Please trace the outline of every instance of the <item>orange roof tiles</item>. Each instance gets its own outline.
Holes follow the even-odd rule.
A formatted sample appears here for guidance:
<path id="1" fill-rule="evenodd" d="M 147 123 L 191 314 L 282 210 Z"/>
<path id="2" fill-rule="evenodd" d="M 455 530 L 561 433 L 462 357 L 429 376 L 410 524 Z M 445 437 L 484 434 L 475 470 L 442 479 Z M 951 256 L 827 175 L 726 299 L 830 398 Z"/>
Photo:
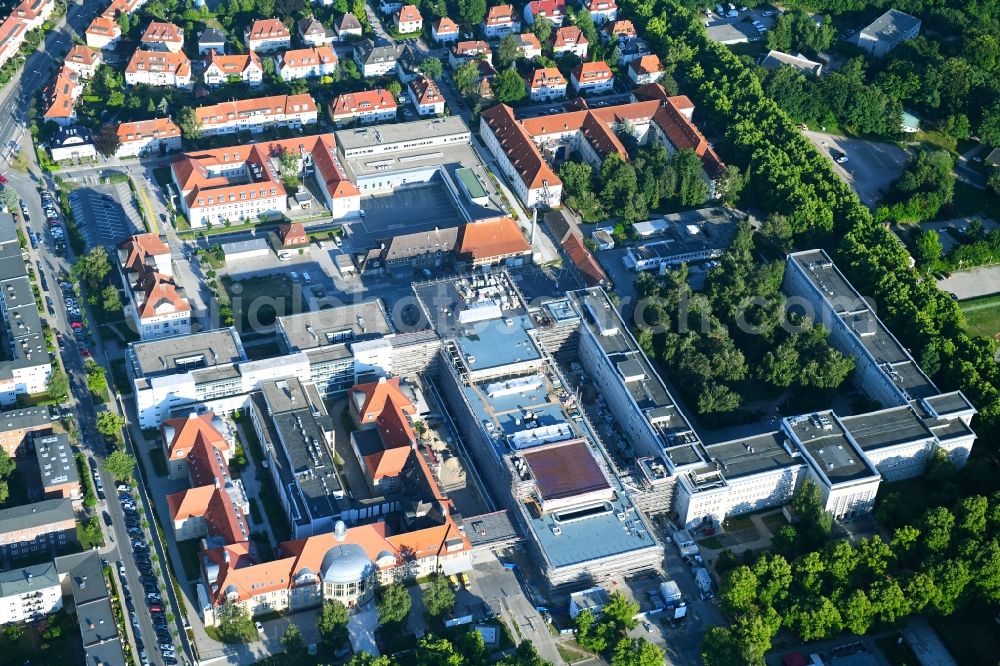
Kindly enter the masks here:
<path id="1" fill-rule="evenodd" d="M 530 86 L 533 90 L 541 87 L 562 86 L 566 86 L 566 79 L 558 69 L 554 67 L 548 67 L 544 68 L 539 68 L 534 70 L 530 81 Z"/>
<path id="2" fill-rule="evenodd" d="M 117 135 L 121 143 L 142 140 L 149 138 L 158 138 L 181 137 L 181 132 L 178 126 L 169 118 L 157 118 L 148 120 L 119 123 L 117 130 Z M 156 238 L 168 254 L 170 250 L 156 237 Z M 142 236 L 155 236 L 152 234 L 145 234 Z"/>
<path id="3" fill-rule="evenodd" d="M 555 33 L 553 45 L 555 49 L 579 45 L 586 45 L 589 43 L 579 28 L 575 26 L 568 26 L 557 29 Z"/>
<path id="4" fill-rule="evenodd" d="M 283 68 L 285 66 L 293 68 L 308 67 L 323 64 L 336 64 L 338 60 L 336 53 L 328 46 L 320 46 L 293 50 L 289 50 L 280 55 Z"/>
<path id="5" fill-rule="evenodd" d="M 172 432 L 172 437 L 168 444 L 168 460 L 178 460 L 183 459 L 197 446 L 206 445 L 224 451 L 230 448 L 227 439 L 213 426 L 214 413 L 208 412 L 181 418 L 164 420 L 162 429 L 165 438 Z"/>
<path id="6" fill-rule="evenodd" d="M 488 43 L 480 39 L 475 41 L 463 41 L 457 42 L 454 48 L 454 56 L 459 57 L 481 55 L 489 56 L 492 52 Z"/>
<path id="7" fill-rule="evenodd" d="M 613 75 L 608 65 L 603 61 L 581 63 L 573 71 L 573 75 L 580 84 L 585 85 L 589 83 L 604 81 L 610 79 Z"/>
<path id="8" fill-rule="evenodd" d="M 195 108 L 195 115 L 199 124 L 208 126 L 217 125 L 223 125 L 242 117 L 314 112 L 316 108 L 315 100 L 307 93 L 296 95 L 280 95 L 267 97 L 236 100 Z"/>
<path id="9" fill-rule="evenodd" d="M 416 6 L 412 5 L 403 5 L 397 13 L 396 17 L 397 23 L 404 23 L 422 21 L 422 16 Z"/>
<path id="10" fill-rule="evenodd" d="M 529 10 L 533 16 L 540 16 L 550 18 L 560 18 L 565 15 L 565 0 L 534 0 L 528 3 Z"/>
<path id="11" fill-rule="evenodd" d="M 149 24 L 139 41 L 146 43 L 183 44 L 183 30 L 174 24 L 154 21 Z"/>
<path id="12" fill-rule="evenodd" d="M 637 36 L 636 30 L 633 24 L 630 20 L 618 20 L 606 23 L 603 30 L 606 34 L 613 38 L 633 38 Z"/>
<path id="13" fill-rule="evenodd" d="M 660 59 L 654 54 L 641 57 L 629 63 L 630 68 L 634 70 L 638 74 L 652 74 L 659 73 L 663 71 Z"/>
<path id="14" fill-rule="evenodd" d="M 332 101 L 330 107 L 331 117 L 335 119 L 339 116 L 352 115 L 360 111 L 364 112 L 394 109 L 398 106 L 391 92 L 385 89 L 377 89 L 339 95 Z"/>
<path id="15" fill-rule="evenodd" d="M 290 38 L 290 33 L 281 21 L 276 18 L 270 19 L 257 19 L 246 31 L 247 39 L 257 41 L 261 40 L 274 39 Z"/>
<path id="16" fill-rule="evenodd" d="M 485 21 L 487 25 L 501 25 L 513 23 L 515 19 L 515 13 L 512 5 L 497 5 L 489 9 Z"/>
<path id="17" fill-rule="evenodd" d="M 409 85 L 416 97 L 418 106 L 442 104 L 445 101 L 438 87 L 433 80 L 428 77 L 421 75 L 412 80 Z"/>
<path id="18" fill-rule="evenodd" d="M 161 274 L 154 271 L 148 271 L 135 286 L 134 293 L 138 296 L 142 293 L 143 299 L 138 308 L 140 319 L 150 318 L 158 315 L 161 308 L 166 305 L 170 306 L 172 312 L 184 312 L 192 310 L 190 305 L 178 290 L 177 286 L 172 277 Z"/>
<path id="19" fill-rule="evenodd" d="M 522 255 L 531 252 L 531 247 L 517 223 L 512 218 L 505 217 L 468 223 L 463 228 L 459 253 L 471 257 L 473 261 L 479 261 L 487 259 Z"/>
<path id="20" fill-rule="evenodd" d="M 457 24 L 454 21 L 447 17 L 442 17 L 438 22 L 434 24 L 434 32 L 439 35 L 446 34 L 453 34 L 458 33 L 459 29 Z"/>
<path id="21" fill-rule="evenodd" d="M 217 67 L 223 74 L 228 75 L 242 74 L 251 64 L 255 64 L 258 68 L 263 69 L 259 58 L 252 50 L 249 54 L 240 54 L 230 55 L 220 54 L 211 48 L 205 59 L 206 68 L 213 66 Z"/>
<path id="22" fill-rule="evenodd" d="M 571 234 L 563 241 L 562 245 L 573 263 L 583 276 L 587 286 L 596 286 L 608 282 L 608 277 L 592 253 L 576 235 Z"/>
<path id="23" fill-rule="evenodd" d="M 526 50 L 531 49 L 539 50 L 542 48 L 537 36 L 531 33 L 523 33 L 517 36 L 521 48 Z"/>
<path id="24" fill-rule="evenodd" d="M 191 72 L 191 62 L 184 53 L 174 53 L 167 51 L 154 51 L 136 50 L 126 68 L 126 73 L 149 72 L 158 72 L 163 71 L 171 73 L 177 77 L 183 78 L 189 76 Z"/>
<path id="25" fill-rule="evenodd" d="M 78 45 L 73 46 L 65 58 L 65 62 L 81 65 L 86 67 L 90 67 L 97 64 L 100 58 L 99 52 L 93 50 L 83 45 Z"/>
<path id="26" fill-rule="evenodd" d="M 86 33 L 101 36 L 110 37 L 120 33 L 120 28 L 113 18 L 106 16 L 99 16 L 94 18 L 86 30 Z"/>
<path id="27" fill-rule="evenodd" d="M 363 457 L 370 477 L 375 481 L 385 477 L 393 477 L 401 473 L 408 459 L 411 448 L 416 441 L 416 435 L 409 422 L 408 416 L 416 413 L 416 408 L 407 396 L 399 389 L 400 381 L 398 377 L 377 382 L 353 386 L 348 392 L 356 411 L 358 420 L 362 425 L 375 424 L 384 448 Z"/>

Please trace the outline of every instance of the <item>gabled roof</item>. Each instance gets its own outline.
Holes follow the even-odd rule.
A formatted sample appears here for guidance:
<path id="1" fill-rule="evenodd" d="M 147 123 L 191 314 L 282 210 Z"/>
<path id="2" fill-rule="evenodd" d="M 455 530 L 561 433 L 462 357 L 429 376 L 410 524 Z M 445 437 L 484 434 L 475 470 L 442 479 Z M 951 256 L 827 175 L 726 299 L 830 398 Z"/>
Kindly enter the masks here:
<path id="1" fill-rule="evenodd" d="M 279 19 L 275 18 L 269 19 L 261 19 L 255 20 L 251 26 L 246 29 L 245 34 L 248 40 L 252 40 L 257 41 L 262 40 L 273 39 L 290 38 L 290 32 Z"/>
<path id="2" fill-rule="evenodd" d="M 119 261 L 126 274 L 139 273 L 145 272 L 149 266 L 148 257 L 170 255 L 170 249 L 156 234 L 147 233 L 143 234 L 136 234 L 119 244 Z M 119 137 L 121 138 L 121 128 L 125 123 L 119 126 Z"/>
<path id="3" fill-rule="evenodd" d="M 215 427 L 213 422 L 216 417 L 213 412 L 207 412 L 186 417 L 165 420 L 161 428 L 164 438 L 168 440 L 168 460 L 180 460 L 186 458 L 188 454 L 198 446 L 206 446 L 226 451 L 230 448 L 229 443 L 225 438 Z"/>
<path id="4" fill-rule="evenodd" d="M 514 220 L 508 217 L 503 217 L 467 223 L 463 229 L 459 252 L 475 261 L 496 257 L 516 256 L 530 253 L 531 247 L 520 228 Z"/>
<path id="5" fill-rule="evenodd" d="M 460 41 L 455 44 L 454 49 L 454 56 L 459 57 L 474 55 L 481 55 L 490 56 L 492 52 L 489 45 L 486 41 L 478 40 L 473 41 Z"/>
<path id="6" fill-rule="evenodd" d="M 581 63 L 573 71 L 573 75 L 579 84 L 585 84 L 596 81 L 602 81 L 610 79 L 613 75 L 608 65 L 603 61 Z"/>
<path id="7" fill-rule="evenodd" d="M 361 30 L 362 26 L 356 17 L 350 13 L 346 13 L 334 24 L 338 32 L 349 30 Z"/>
<path id="8" fill-rule="evenodd" d="M 438 87 L 431 78 L 421 75 L 410 81 L 409 86 L 415 97 L 418 106 L 444 104 L 444 98 Z"/>
<path id="9" fill-rule="evenodd" d="M 96 16 L 86 30 L 86 33 L 99 36 L 111 37 L 122 34 L 120 28 L 113 19 L 106 16 Z"/>
<path id="10" fill-rule="evenodd" d="M 676 100 L 668 97 L 667 103 L 659 107 L 653 119 L 677 150 L 691 149 L 701 158 L 703 167 L 708 175 L 714 178 L 719 176 L 724 169 L 725 165 L 698 129 L 683 112 L 686 105 L 690 105 L 690 101 L 686 97 Z"/>
<path id="11" fill-rule="evenodd" d="M 439 35 L 446 34 L 453 34 L 458 33 L 459 29 L 458 25 L 454 21 L 447 17 L 441 17 L 433 26 L 434 32 Z"/>
<path id="12" fill-rule="evenodd" d="M 210 49 L 205 58 L 205 64 L 206 70 L 213 66 L 219 69 L 223 74 L 228 75 L 243 74 L 251 65 L 255 65 L 258 69 L 263 70 L 262 64 L 257 54 L 251 51 L 247 54 L 239 54 L 227 55 L 217 53 L 214 49 Z"/>
<path id="13" fill-rule="evenodd" d="M 317 108 L 314 99 L 307 93 L 296 95 L 281 95 L 259 98 L 237 100 L 195 108 L 195 115 L 199 125 L 213 125 L 226 124 L 239 118 L 251 116 L 285 115 L 295 113 L 306 113 L 315 112 Z"/>
<path id="14" fill-rule="evenodd" d="M 608 277 L 594 256 L 579 237 L 573 234 L 569 234 L 562 244 L 570 259 L 582 275 L 588 286 L 596 286 L 608 282 Z"/>
<path id="15" fill-rule="evenodd" d="M 538 88 L 552 86 L 565 86 L 567 81 L 557 67 L 547 67 L 545 68 L 538 68 L 533 71 L 529 84 L 533 90 Z"/>
<path id="16" fill-rule="evenodd" d="M 73 46 L 66 56 L 65 60 L 66 64 L 76 64 L 86 67 L 90 67 L 99 63 L 100 59 L 100 53 L 83 45 L 78 45 Z"/>
<path id="17" fill-rule="evenodd" d="M 533 142 L 521 123 L 516 120 L 512 108 L 504 104 L 498 104 L 482 112 L 481 117 L 493 132 L 509 160 L 529 189 L 534 189 L 542 186 L 544 181 L 554 186 L 562 182 L 537 150 Z"/>
<path id="18" fill-rule="evenodd" d="M 616 20 L 616 21 L 604 23 L 603 31 L 606 35 L 612 38 L 633 38 L 637 36 L 637 32 L 633 24 L 630 20 Z"/>
<path id="19" fill-rule="evenodd" d="M 150 138 L 160 138 L 181 137 L 181 132 L 178 126 L 169 118 L 156 118 L 148 120 L 119 123 L 116 134 L 122 144 L 132 141 L 144 140 Z M 168 254 L 170 249 L 163 245 Z M 144 234 L 144 236 L 152 236 L 152 234 Z M 157 236 L 157 242 L 161 242 Z"/>
<path id="20" fill-rule="evenodd" d="M 153 21 L 149 25 L 143 34 L 140 41 L 144 43 L 183 43 L 183 29 L 173 24 L 161 22 Z"/>
<path id="21" fill-rule="evenodd" d="M 302 245 L 309 245 L 308 237 L 302 224 L 297 222 L 284 223 L 279 226 L 278 234 L 284 247 L 290 247 Z M 304 241 L 297 240 L 305 237 Z"/>
<path id="22" fill-rule="evenodd" d="M 663 71 L 662 65 L 660 59 L 654 54 L 650 54 L 629 62 L 629 67 L 639 75 L 648 74 L 656 74 Z"/>
<path id="23" fill-rule="evenodd" d="M 565 0 L 533 0 L 527 4 L 529 10 L 533 16 L 542 16 L 550 18 L 555 17 L 562 17 L 565 13 Z"/>
<path id="24" fill-rule="evenodd" d="M 396 15 L 396 20 L 400 23 L 422 21 L 422 16 L 416 6 L 412 5 L 403 5 Z"/>
<path id="25" fill-rule="evenodd" d="M 553 43 L 553 48 L 557 49 L 590 44 L 579 28 L 575 26 L 566 26 L 556 30 Z"/>
<path id="26" fill-rule="evenodd" d="M 377 89 L 339 95 L 330 104 L 331 117 L 335 118 L 344 115 L 351 115 L 360 111 L 369 111 L 394 109 L 398 106 L 391 92 L 385 89 Z"/>
<path id="27" fill-rule="evenodd" d="M 165 305 L 169 305 L 172 312 L 187 312 L 191 311 L 191 306 L 178 290 L 177 286 L 172 277 L 148 270 L 133 287 L 133 291 L 139 301 L 137 305 L 140 320 L 158 316 L 158 310 Z"/>
<path id="28" fill-rule="evenodd" d="M 189 76 L 191 72 L 191 62 L 183 52 L 175 53 L 167 51 L 148 51 L 139 49 L 135 51 L 126 69 L 126 73 L 136 73 L 140 71 L 149 72 L 168 72 L 177 77 L 183 78 Z"/>
<path id="29" fill-rule="evenodd" d="M 202 31 L 198 38 L 198 42 L 206 44 L 224 43 L 226 38 L 225 34 L 220 30 L 212 28 L 209 28 Z"/>
<path id="30" fill-rule="evenodd" d="M 515 38 L 519 41 L 519 46 L 526 51 L 531 50 L 529 49 L 541 50 L 541 45 L 537 37 L 532 33 L 521 33 Z"/>
<path id="31" fill-rule="evenodd" d="M 289 50 L 280 55 L 281 62 L 281 66 L 294 68 L 309 67 L 321 65 L 336 65 L 338 59 L 333 49 L 328 46 L 322 46 L 293 50 Z"/>
<path id="32" fill-rule="evenodd" d="M 514 10 L 511 5 L 498 5 L 490 8 L 485 19 L 486 25 L 491 25 L 511 23 L 516 20 Z"/>

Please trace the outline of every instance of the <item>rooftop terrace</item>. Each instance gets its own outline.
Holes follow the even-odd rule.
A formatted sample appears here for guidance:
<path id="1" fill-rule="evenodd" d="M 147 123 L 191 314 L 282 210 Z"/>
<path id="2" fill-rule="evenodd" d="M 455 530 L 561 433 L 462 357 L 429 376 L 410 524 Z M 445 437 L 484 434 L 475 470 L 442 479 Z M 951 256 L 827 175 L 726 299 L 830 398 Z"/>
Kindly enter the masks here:
<path id="1" fill-rule="evenodd" d="M 130 374 L 136 378 L 187 372 L 201 368 L 230 364 L 247 359 L 242 343 L 234 328 L 231 327 L 187 335 L 130 344 L 128 356 L 130 367 Z"/>

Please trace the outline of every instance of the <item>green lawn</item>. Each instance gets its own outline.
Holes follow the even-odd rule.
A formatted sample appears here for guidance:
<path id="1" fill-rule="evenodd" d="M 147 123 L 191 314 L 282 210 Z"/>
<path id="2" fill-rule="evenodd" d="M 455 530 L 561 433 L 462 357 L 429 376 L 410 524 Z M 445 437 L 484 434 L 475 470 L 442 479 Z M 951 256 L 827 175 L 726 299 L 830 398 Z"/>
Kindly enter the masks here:
<path id="1" fill-rule="evenodd" d="M 982 335 L 988 337 L 993 337 L 1000 333 L 1000 294 L 960 301 L 960 308 L 965 315 L 968 331 L 975 335 Z"/>
<path id="2" fill-rule="evenodd" d="M 932 624 L 956 661 L 963 666 L 995 666 L 1000 652 L 1000 632 L 994 621 L 997 609 L 990 607 L 978 606 L 970 604 L 950 616 L 943 617 L 937 616 L 929 618 Z"/>

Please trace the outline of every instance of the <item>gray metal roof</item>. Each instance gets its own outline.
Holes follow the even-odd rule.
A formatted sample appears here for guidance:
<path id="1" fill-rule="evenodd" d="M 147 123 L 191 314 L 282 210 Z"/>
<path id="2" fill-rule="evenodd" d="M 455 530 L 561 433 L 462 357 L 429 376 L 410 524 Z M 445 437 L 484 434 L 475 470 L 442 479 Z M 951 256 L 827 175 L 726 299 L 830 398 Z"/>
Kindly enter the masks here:
<path id="1" fill-rule="evenodd" d="M 246 355 L 237 332 L 232 327 L 165 339 L 133 343 L 129 347 L 130 370 L 133 377 L 145 377 L 186 372 L 201 367 L 208 367 L 246 360 Z"/>
<path id="2" fill-rule="evenodd" d="M 0 598 L 40 591 L 52 587 L 58 587 L 60 583 L 55 564 L 48 562 L 2 572 L 0 572 Z"/>
<path id="3" fill-rule="evenodd" d="M 56 486 L 69 483 L 79 483 L 79 476 L 75 459 L 67 434 L 54 434 L 56 435 L 34 436 L 33 442 L 43 488 L 47 489 Z"/>
<path id="4" fill-rule="evenodd" d="M 27 529 L 31 529 L 68 520 L 76 520 L 71 499 L 51 499 L 0 510 L 0 534 Z"/>

